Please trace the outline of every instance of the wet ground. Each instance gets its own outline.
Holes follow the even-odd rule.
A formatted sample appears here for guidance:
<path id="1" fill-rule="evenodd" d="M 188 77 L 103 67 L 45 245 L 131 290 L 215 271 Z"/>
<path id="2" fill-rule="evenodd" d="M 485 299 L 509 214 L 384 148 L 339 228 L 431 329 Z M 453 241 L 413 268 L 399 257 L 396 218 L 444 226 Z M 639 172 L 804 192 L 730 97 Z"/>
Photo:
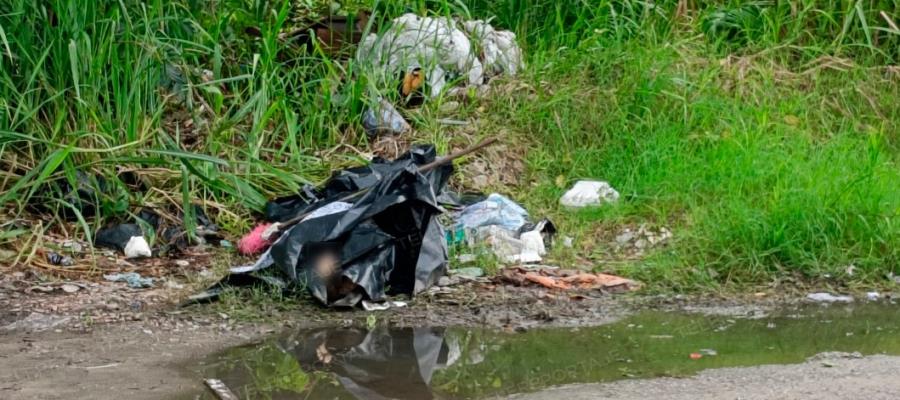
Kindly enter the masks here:
<path id="1" fill-rule="evenodd" d="M 390 327 L 373 319 L 368 326 L 329 327 L 293 329 L 251 345 L 237 347 L 187 363 L 183 373 L 198 382 L 205 378 L 219 378 L 242 399 L 353 399 L 500 398 L 519 393 L 533 393 L 524 398 L 594 398 L 599 392 L 624 394 L 629 383 L 608 383 L 639 378 L 684 378 L 705 370 L 776 364 L 804 364 L 782 368 L 806 376 L 838 381 L 871 364 L 870 373 L 881 372 L 893 378 L 900 364 L 895 358 L 874 359 L 863 356 L 900 354 L 900 322 L 895 304 L 835 305 L 828 306 L 796 304 L 765 312 L 753 307 L 708 307 L 715 314 L 679 311 L 642 311 L 607 325 L 588 327 L 529 328 L 521 326 L 511 329 L 424 327 Z M 719 397 L 713 391 L 694 398 L 736 398 L 725 391 L 744 378 L 752 381 L 753 374 L 739 371 L 710 386 L 724 388 Z M 871 388 L 877 394 L 896 385 L 882 378 L 854 382 L 880 387 L 856 387 L 856 394 Z M 690 380 L 676 379 L 669 385 L 645 381 L 661 393 L 675 396 L 674 388 Z M 200 388 L 174 397 L 180 399 L 215 398 Z M 752 385 L 736 386 L 774 395 L 765 378 Z M 577 383 L 606 383 L 602 385 L 548 388 Z M 813 368 L 813 372 L 796 372 L 797 368 Z M 764 375 L 781 372 L 762 369 Z M 705 379 L 708 371 L 693 379 Z M 835 371 L 814 373 L 822 368 Z M 785 398 L 808 398 L 798 395 Z"/>

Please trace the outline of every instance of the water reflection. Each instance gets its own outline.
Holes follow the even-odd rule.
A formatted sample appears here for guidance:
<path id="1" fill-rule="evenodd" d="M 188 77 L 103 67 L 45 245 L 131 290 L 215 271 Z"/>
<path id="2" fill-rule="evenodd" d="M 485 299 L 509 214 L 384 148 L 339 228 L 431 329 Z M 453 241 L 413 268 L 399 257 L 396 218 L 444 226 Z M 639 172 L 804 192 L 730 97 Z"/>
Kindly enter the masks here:
<path id="1" fill-rule="evenodd" d="M 235 348 L 214 357 L 201 370 L 202 377 L 219 377 L 243 399 L 381 399 L 484 398 L 537 390 L 554 385 L 581 382 L 600 382 L 639 377 L 682 376 L 709 368 L 800 362 L 818 352 L 831 351 L 900 354 L 900 321 L 895 306 L 868 306 L 792 309 L 762 318 L 713 317 L 695 314 L 644 312 L 615 324 L 582 329 L 539 329 L 517 334 L 470 328 L 326 328 L 291 332 L 258 345 Z"/>

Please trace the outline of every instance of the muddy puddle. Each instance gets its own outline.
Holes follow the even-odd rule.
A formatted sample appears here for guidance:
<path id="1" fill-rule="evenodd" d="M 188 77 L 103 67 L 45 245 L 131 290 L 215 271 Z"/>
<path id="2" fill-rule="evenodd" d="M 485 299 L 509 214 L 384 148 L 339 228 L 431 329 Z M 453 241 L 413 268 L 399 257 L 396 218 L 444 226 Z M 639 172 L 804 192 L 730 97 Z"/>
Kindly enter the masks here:
<path id="1" fill-rule="evenodd" d="M 202 361 L 192 369 L 198 378 L 219 378 L 242 399 L 448 399 L 495 398 L 515 393 L 536 391 L 554 385 L 666 376 L 685 376 L 709 368 L 796 363 L 822 352 L 858 352 L 862 354 L 900 354 L 900 322 L 895 305 L 863 305 L 855 306 L 806 307 L 781 310 L 765 316 L 713 316 L 697 314 L 650 311 L 640 313 L 613 324 L 590 328 L 534 329 L 523 332 L 503 332 L 473 328 L 337 328 L 291 331 L 259 344 L 231 349 Z M 213 398 L 208 392 L 202 398 Z"/>

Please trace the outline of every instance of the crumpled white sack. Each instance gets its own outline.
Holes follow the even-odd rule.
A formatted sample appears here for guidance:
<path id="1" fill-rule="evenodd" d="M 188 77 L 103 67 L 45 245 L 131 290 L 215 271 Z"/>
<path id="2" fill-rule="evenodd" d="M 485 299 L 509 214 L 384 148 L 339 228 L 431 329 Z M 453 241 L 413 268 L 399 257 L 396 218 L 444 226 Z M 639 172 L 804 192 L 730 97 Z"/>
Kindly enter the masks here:
<path id="1" fill-rule="evenodd" d="M 468 35 L 474 47 L 481 49 L 480 53 L 485 75 L 492 76 L 506 74 L 513 76 L 524 67 L 522 52 L 516 41 L 516 36 L 512 31 L 498 30 L 482 19 L 463 22 L 463 28 Z"/>
<path id="2" fill-rule="evenodd" d="M 357 55 L 358 60 L 382 67 L 387 76 L 393 76 L 400 72 L 407 72 L 419 67 L 424 70 L 426 78 L 431 86 L 431 97 L 438 95 L 444 86 L 448 73 L 466 77 L 467 84 L 478 85 L 483 84 L 483 68 L 481 62 L 474 56 L 469 39 L 464 32 L 457 27 L 457 23 L 450 18 L 438 17 L 420 17 L 410 12 L 393 20 L 391 27 L 382 35 L 370 34 L 360 43 Z"/>
<path id="3" fill-rule="evenodd" d="M 598 206 L 607 203 L 615 203 L 619 198 L 619 194 L 608 182 L 602 181 L 597 181 L 583 180 L 575 183 L 575 185 L 561 197 L 560 202 L 563 206 L 579 208 L 590 206 Z"/>

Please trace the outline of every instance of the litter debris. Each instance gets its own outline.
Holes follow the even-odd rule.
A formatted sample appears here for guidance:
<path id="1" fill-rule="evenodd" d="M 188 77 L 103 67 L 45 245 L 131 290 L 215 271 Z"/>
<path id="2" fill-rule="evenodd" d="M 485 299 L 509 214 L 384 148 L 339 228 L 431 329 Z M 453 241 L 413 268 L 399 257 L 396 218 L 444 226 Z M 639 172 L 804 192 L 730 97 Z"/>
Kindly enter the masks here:
<path id="1" fill-rule="evenodd" d="M 47 260 L 50 264 L 54 265 L 67 267 L 72 266 L 76 263 L 74 261 L 70 256 L 65 256 L 55 252 L 47 252 Z"/>
<path id="2" fill-rule="evenodd" d="M 157 242 L 161 244 L 159 253 L 169 255 L 179 254 L 192 245 L 200 245 L 210 243 L 214 244 L 221 243 L 222 238 L 219 232 L 219 228 L 207 215 L 199 205 L 193 204 L 190 209 L 193 215 L 194 237 L 188 235 L 186 226 L 187 222 L 185 214 L 180 210 L 176 209 L 170 210 L 164 214 L 160 211 L 148 208 L 144 208 L 137 214 L 137 218 L 145 223 L 157 233 Z"/>
<path id="3" fill-rule="evenodd" d="M 130 272 L 126 273 L 106 274 L 103 276 L 105 280 L 113 282 L 126 282 L 130 288 L 148 288 L 153 286 L 154 279 L 149 277 L 145 278 L 139 274 L 134 272 Z"/>
<path id="4" fill-rule="evenodd" d="M 371 302 L 367 300 L 362 300 L 361 303 L 364 310 L 369 311 L 382 311 L 387 310 L 391 308 L 402 308 L 407 306 L 407 302 L 397 301 L 387 301 L 379 303 Z"/>
<path id="5" fill-rule="evenodd" d="M 690 353 L 689 357 L 693 360 L 697 360 L 702 358 L 703 356 L 702 354 L 698 353 Z"/>
<path id="6" fill-rule="evenodd" d="M 480 56 L 484 71 L 486 76 L 493 76 L 505 74 L 514 77 L 524 66 L 522 51 L 516 42 L 516 35 L 510 31 L 498 30 L 486 22 L 481 20 L 463 21 L 463 28 L 472 42 L 476 47 L 480 46 L 481 51 L 476 51 Z"/>
<path id="7" fill-rule="evenodd" d="M 854 301 L 853 297 L 848 295 L 833 295 L 829 293 L 821 292 L 816 293 L 811 293 L 807 295 L 807 299 L 815 302 L 832 303 L 838 302 L 841 303 L 849 303 Z"/>
<path id="8" fill-rule="evenodd" d="M 866 295 L 867 300 L 870 301 L 875 301 L 879 300 L 881 296 L 879 292 L 867 292 Z"/>
<path id="9" fill-rule="evenodd" d="M 437 17 L 422 17 L 409 13 L 394 19 L 390 27 L 381 34 L 370 34 L 361 41 L 357 54 L 358 61 L 371 64 L 376 72 L 383 74 L 382 78 L 386 81 L 397 75 L 419 70 L 423 74 L 427 84 L 429 97 L 436 97 L 442 92 L 448 81 L 461 80 L 466 86 L 477 87 L 483 84 L 486 78 L 501 74 L 514 75 L 523 68 L 522 52 L 516 41 L 515 33 L 495 29 L 486 22 L 478 20 L 459 23 L 451 18 Z"/>
<path id="10" fill-rule="evenodd" d="M 123 252 L 126 258 L 147 257 L 151 257 L 151 251 L 149 245 L 144 237 L 141 228 L 136 224 L 120 224 L 110 227 L 101 229 L 96 235 L 95 242 L 95 246 L 117 249 Z"/>
<path id="11" fill-rule="evenodd" d="M 620 195 L 608 182 L 602 181 L 582 180 L 576 182 L 574 186 L 561 197 L 560 202 L 563 206 L 577 208 L 581 208 L 591 206 L 599 206 L 605 204 L 618 202 Z"/>
<path id="12" fill-rule="evenodd" d="M 575 289 L 586 290 L 600 290 L 614 292 L 624 292 L 638 289 L 641 285 L 635 281 L 613 275 L 572 270 L 543 268 L 531 270 L 517 267 L 502 269 L 500 276 L 501 280 L 520 286 L 524 286 L 534 283 L 552 289 L 571 290 Z"/>
<path id="13" fill-rule="evenodd" d="M 371 137 L 382 135 L 398 135 L 409 132 L 413 129 L 410 125 L 391 103 L 383 99 L 379 99 L 377 104 L 374 108 L 369 108 L 363 113 L 362 122 L 364 128 L 367 134 Z"/>
<path id="14" fill-rule="evenodd" d="M 335 306 L 353 306 L 364 300 L 380 303 L 387 294 L 414 295 L 435 284 L 447 271 L 448 251 L 444 232 L 436 217 L 442 211 L 437 200 L 452 172 L 452 160 L 493 143 L 492 139 L 438 160 L 433 146 L 417 146 L 391 163 L 379 158 L 366 167 L 342 171 L 317 190 L 310 189 L 271 208 L 277 212 L 272 246 L 252 265 L 232 268 L 229 277 L 193 299 L 212 299 L 225 285 L 241 281 L 252 283 L 272 276 L 263 272 L 275 266 L 289 282 L 305 286 L 320 303 Z"/>
<path id="15" fill-rule="evenodd" d="M 700 348 L 699 353 L 705 356 L 717 356 L 717 351 L 713 349 L 701 349 Z"/>
<path id="16" fill-rule="evenodd" d="M 474 229 L 486 226 L 498 226 L 511 231 L 518 231 L 527 221 L 528 214 L 526 210 L 516 203 L 504 196 L 496 193 L 492 193 L 483 201 L 471 205 L 465 208 L 458 217 L 458 226 L 465 229 Z"/>

